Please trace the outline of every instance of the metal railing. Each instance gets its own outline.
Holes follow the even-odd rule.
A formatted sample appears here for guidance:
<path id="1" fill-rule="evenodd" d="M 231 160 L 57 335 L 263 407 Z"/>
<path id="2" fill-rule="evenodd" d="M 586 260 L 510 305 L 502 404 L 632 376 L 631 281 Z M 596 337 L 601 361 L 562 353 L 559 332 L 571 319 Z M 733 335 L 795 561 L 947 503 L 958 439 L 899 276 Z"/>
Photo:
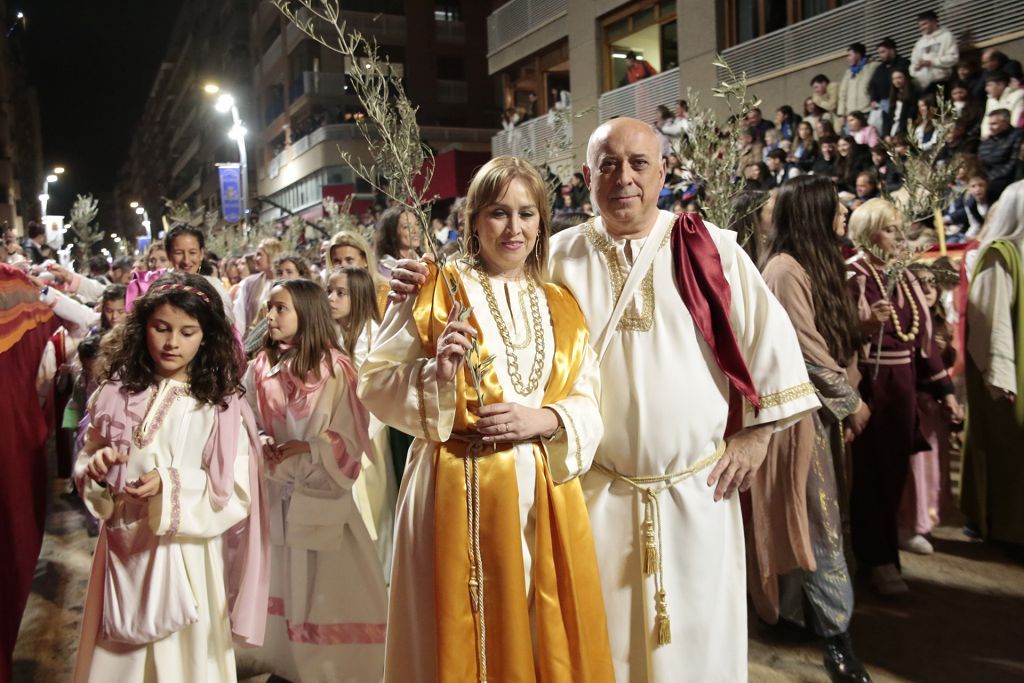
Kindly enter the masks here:
<path id="1" fill-rule="evenodd" d="M 549 113 L 520 124 L 509 130 L 503 130 L 491 138 L 491 148 L 492 156 L 510 155 L 526 159 L 537 166 L 546 163 L 551 159 L 559 156 L 566 150 L 571 150 L 573 141 L 571 121 L 571 109 L 556 113 Z"/>
<path id="2" fill-rule="evenodd" d="M 311 133 L 293 142 L 290 149 L 286 149 L 273 157 L 267 164 L 267 177 L 271 179 L 276 178 L 284 166 L 297 159 L 309 150 L 326 141 L 347 140 L 357 140 L 362 141 L 363 137 L 356 124 L 330 124 L 322 126 Z M 442 147 L 444 142 L 449 144 L 462 143 L 471 143 L 480 144 L 488 142 L 493 134 L 493 130 L 487 129 L 447 127 L 420 127 L 421 137 L 435 147 Z"/>
<path id="3" fill-rule="evenodd" d="M 855 40 L 872 48 L 885 37 L 894 38 L 901 54 L 909 58 L 914 44 L 920 36 L 915 17 L 922 11 L 938 8 L 942 27 L 950 29 L 958 38 L 968 33 L 973 42 L 980 42 L 1024 27 L 1024 3 L 1005 0 L 954 0 L 938 3 L 933 0 L 858 0 L 787 27 L 724 50 L 722 55 L 736 72 L 745 72 L 749 78 L 770 74 L 804 62 L 811 62 L 845 50 Z"/>
<path id="4" fill-rule="evenodd" d="M 607 92 L 600 96 L 598 105 L 600 121 L 605 121 L 614 116 L 623 116 L 635 118 L 644 121 L 655 121 L 658 105 L 667 105 L 671 110 L 674 102 L 681 98 L 679 68 L 674 68 L 662 73 Z"/>
<path id="5" fill-rule="evenodd" d="M 347 84 L 346 77 L 344 73 L 312 71 L 303 72 L 302 82 L 304 94 L 309 95 L 343 95 Z"/>
<path id="6" fill-rule="evenodd" d="M 567 13 L 568 9 L 568 0 L 512 0 L 493 11 L 487 18 L 488 56 L 493 54 L 504 47 Z"/>

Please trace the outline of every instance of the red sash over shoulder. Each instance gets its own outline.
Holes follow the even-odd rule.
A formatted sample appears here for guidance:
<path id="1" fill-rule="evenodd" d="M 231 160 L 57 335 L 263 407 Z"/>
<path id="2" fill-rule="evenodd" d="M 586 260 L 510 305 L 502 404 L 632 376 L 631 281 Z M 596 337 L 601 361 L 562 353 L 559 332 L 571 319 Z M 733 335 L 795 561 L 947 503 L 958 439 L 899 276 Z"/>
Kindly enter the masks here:
<path id="1" fill-rule="evenodd" d="M 720 369 L 725 373 L 733 387 L 758 411 L 760 407 L 760 400 L 749 370 L 741 353 L 730 320 L 731 290 L 724 273 L 719 252 L 699 214 L 683 212 L 671 232 L 671 246 L 674 278 L 682 301 L 691 315 L 701 335 L 710 348 Z"/>

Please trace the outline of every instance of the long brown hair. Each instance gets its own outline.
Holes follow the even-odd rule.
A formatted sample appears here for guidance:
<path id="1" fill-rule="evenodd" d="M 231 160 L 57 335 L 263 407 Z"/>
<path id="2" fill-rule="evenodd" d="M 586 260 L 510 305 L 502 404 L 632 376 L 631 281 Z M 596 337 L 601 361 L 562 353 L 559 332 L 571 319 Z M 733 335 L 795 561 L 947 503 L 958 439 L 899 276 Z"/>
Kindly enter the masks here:
<path id="1" fill-rule="evenodd" d="M 276 341 L 272 340 L 268 331 L 264 338 L 264 350 L 271 363 L 275 365 L 283 359 L 290 361 L 292 374 L 302 377 L 312 374 L 316 379 L 320 379 L 320 365 L 326 360 L 330 375 L 334 375 L 333 365 L 330 361 L 330 349 L 341 351 L 325 290 L 318 284 L 310 280 L 292 279 L 275 283 L 274 289 L 281 288 L 290 294 L 298 319 L 298 330 L 292 342 L 292 348 L 282 354 Z"/>
<path id="2" fill-rule="evenodd" d="M 477 218 L 485 208 L 497 202 L 502 197 L 511 181 L 518 178 L 525 183 L 536 205 L 540 220 L 540 224 L 535 249 L 527 258 L 525 269 L 527 273 L 542 282 L 547 280 L 547 263 L 551 222 L 551 202 L 547 186 L 536 167 L 524 160 L 510 156 L 500 156 L 492 159 L 476 172 L 468 190 L 465 208 L 465 220 L 468 227 L 467 240 L 469 254 L 479 253 L 479 243 L 474 225 Z"/>
<path id="3" fill-rule="evenodd" d="M 119 380 L 126 392 L 137 393 L 159 382 L 155 365 L 147 346 L 147 327 L 149 319 L 156 309 L 165 304 L 177 308 L 198 321 L 203 333 L 203 340 L 197 353 L 188 368 L 190 394 L 198 401 L 224 407 L 230 395 L 243 391 L 239 380 L 244 369 L 244 361 L 235 345 L 233 327 L 226 317 L 220 296 L 204 276 L 169 271 L 155 281 L 144 296 L 136 300 L 126 320 L 106 334 L 101 343 L 102 352 L 98 377 L 102 380 Z M 188 288 L 163 288 L 164 284 Z"/>
<path id="4" fill-rule="evenodd" d="M 840 240 L 833 227 L 838 207 L 837 189 L 831 180 L 822 176 L 799 176 L 785 182 L 778 190 L 773 215 L 775 235 L 770 248 L 770 255 L 785 253 L 793 257 L 804 269 L 810 280 L 816 327 L 824 339 L 831 355 L 842 366 L 854 355 L 859 340 L 858 320 L 853 300 L 846 287 L 845 265 L 840 252 Z"/>
<path id="5" fill-rule="evenodd" d="M 381 316 L 377 304 L 374 280 L 366 269 L 351 266 L 334 269 L 330 274 L 328 280 L 329 288 L 336 277 L 345 276 L 350 302 L 350 314 L 343 320 L 336 323 L 342 334 L 343 351 L 354 361 L 355 355 L 355 347 L 365 327 L 372 321 L 380 324 Z"/>

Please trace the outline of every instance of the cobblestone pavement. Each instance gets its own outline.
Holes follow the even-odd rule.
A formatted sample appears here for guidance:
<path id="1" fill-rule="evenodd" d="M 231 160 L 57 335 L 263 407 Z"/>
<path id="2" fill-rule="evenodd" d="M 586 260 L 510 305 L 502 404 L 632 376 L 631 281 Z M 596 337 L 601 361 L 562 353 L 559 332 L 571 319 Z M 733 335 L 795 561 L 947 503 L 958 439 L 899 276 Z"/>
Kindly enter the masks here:
<path id="1" fill-rule="evenodd" d="M 1024 680 L 1024 565 L 1011 560 L 1003 550 L 965 538 L 958 529 L 943 526 L 934 535 L 935 555 L 926 557 L 903 554 L 903 564 L 912 593 L 897 601 L 876 598 L 866 585 L 857 585 L 858 600 L 852 631 L 858 651 L 878 683 L 902 681 L 969 681 L 973 683 Z M 86 533 L 83 514 L 77 504 L 60 495 L 67 483 L 55 482 L 42 551 L 14 657 L 14 681 L 69 681 L 78 639 L 82 605 L 94 542 Z M 752 614 L 750 621 L 750 680 L 755 683 L 828 681 L 821 665 L 821 650 L 816 642 L 774 632 L 760 625 Z M 240 675 L 248 675 L 243 655 L 239 665 Z M 247 679 L 252 683 L 266 680 L 266 676 Z"/>

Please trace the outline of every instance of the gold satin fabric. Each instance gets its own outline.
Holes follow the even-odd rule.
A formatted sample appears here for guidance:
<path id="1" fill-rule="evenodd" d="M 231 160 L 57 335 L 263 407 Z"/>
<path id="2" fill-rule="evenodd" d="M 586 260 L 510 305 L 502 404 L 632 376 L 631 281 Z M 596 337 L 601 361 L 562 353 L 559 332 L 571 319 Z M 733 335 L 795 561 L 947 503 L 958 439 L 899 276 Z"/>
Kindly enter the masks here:
<path id="1" fill-rule="evenodd" d="M 534 445 L 536 472 L 533 595 L 535 651 L 531 634 L 531 613 L 525 589 L 516 469 L 512 446 L 499 444 L 480 458 L 480 542 L 484 568 L 487 674 L 488 681 L 558 683 L 614 681 L 602 596 L 588 515 L 578 478 L 555 486 L 540 445 Z M 434 559 L 439 681 L 457 683 L 481 680 L 478 661 L 479 623 L 471 604 L 469 532 L 467 518 L 467 494 L 463 460 L 469 444 L 452 439 L 435 449 L 435 542 Z M 577 303 L 568 292 L 554 285 L 544 284 L 554 332 L 554 363 L 543 399 L 546 406 L 569 395 L 583 359 L 589 334 Z M 453 300 L 432 263 L 429 278 L 420 291 L 413 313 L 425 353 L 435 355 L 435 342 L 445 327 Z M 464 368 L 458 375 L 454 432 L 471 434 L 477 418 L 467 410 L 478 402 L 468 371 Z M 494 372 L 487 372 L 483 386 L 486 405 L 503 402 L 502 391 Z M 478 338 L 481 358 L 487 358 L 486 340 Z M 450 277 L 459 278 L 455 265 L 445 266 Z M 460 285 L 460 302 L 466 307 L 465 290 Z M 474 315 L 467 322 L 479 330 Z"/>

